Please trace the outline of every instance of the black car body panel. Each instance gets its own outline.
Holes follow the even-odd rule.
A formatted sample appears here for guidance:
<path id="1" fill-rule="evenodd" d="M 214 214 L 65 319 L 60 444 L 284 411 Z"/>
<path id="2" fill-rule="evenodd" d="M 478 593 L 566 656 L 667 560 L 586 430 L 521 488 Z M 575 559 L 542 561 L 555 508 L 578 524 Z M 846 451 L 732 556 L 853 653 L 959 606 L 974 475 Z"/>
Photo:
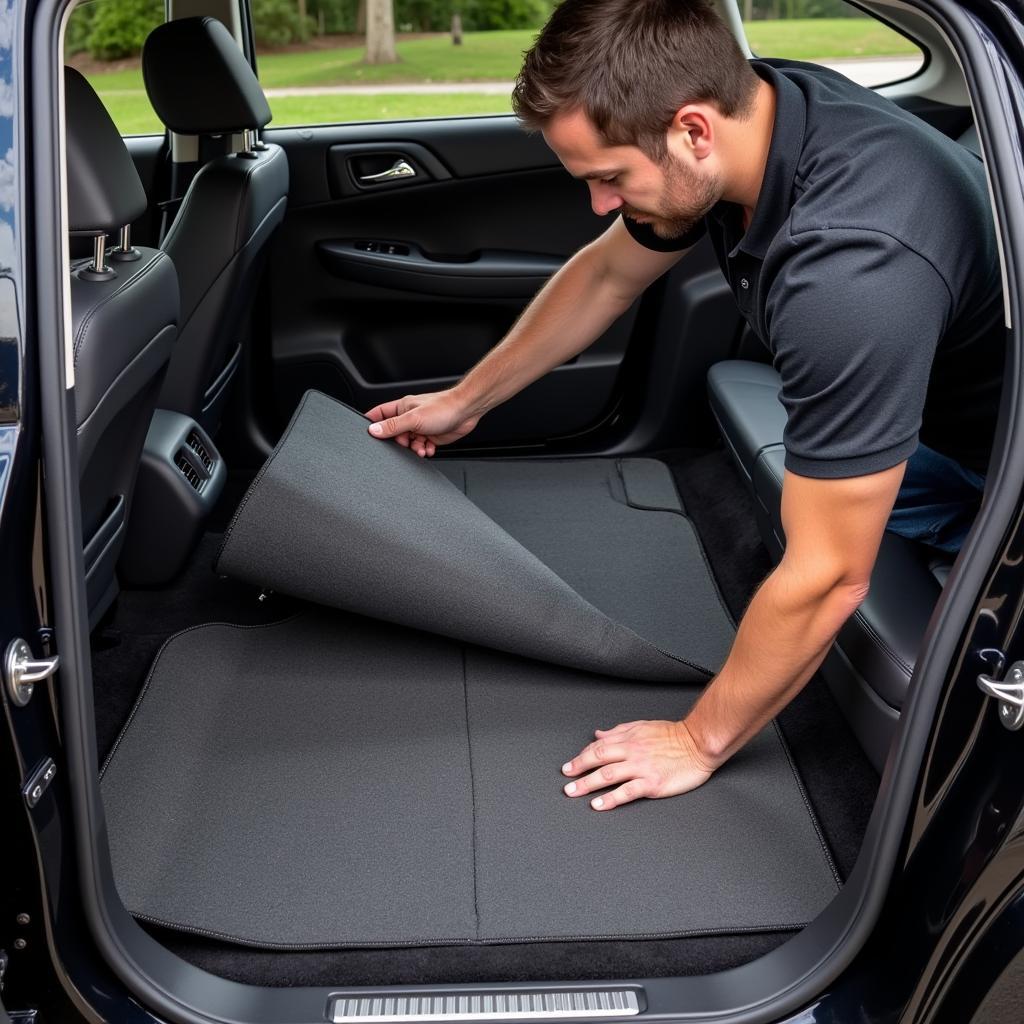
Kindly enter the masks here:
<path id="1" fill-rule="evenodd" d="M 59 294 L 65 259 L 49 242 L 59 222 L 52 125 L 57 123 L 52 56 L 56 49 L 55 2 L 17 4 L 9 40 L 0 40 L 0 72 L 13 90 L 13 117 L 0 115 L 0 140 L 9 137 L 15 176 L 15 265 L 0 272 L 16 298 L 18 336 L 0 341 L 0 558 L 4 582 L 0 642 L 23 636 L 37 654 L 60 653 L 62 671 L 19 708 L 3 693 L 6 724 L 0 768 L 6 875 L 0 906 L 0 948 L 7 956 L 2 999 L 8 1011 L 38 1011 L 41 1020 L 325 1020 L 327 991 L 254 989 L 213 978 L 178 960 L 138 930 L 116 900 L 109 868 L 94 852 L 103 839 L 95 786 L 79 766 L 93 764 L 91 709 L 76 683 L 89 678 L 76 503 L 69 391 L 52 384 L 63 377 L 60 311 L 51 299 Z M 823 916 L 790 942 L 756 963 L 705 979 L 623 979 L 644 989 L 649 1019 L 705 1019 L 810 1022 L 966 1021 L 1024 948 L 1024 789 L 1020 777 L 1022 736 L 1002 728 L 995 707 L 976 688 L 979 673 L 997 675 L 1024 657 L 1024 427 L 1020 338 L 1009 347 L 1002 425 L 1006 438 L 979 521 L 933 620 L 917 688 L 885 776 L 862 856 L 845 890 Z M 1024 320 L 1019 261 L 1024 250 L 1024 12 L 1019 5 L 979 2 L 921 4 L 956 40 L 979 107 L 980 132 L 994 170 L 994 201 L 1004 233 L 1010 319 L 1018 332 Z M 30 808 L 22 789 L 48 757 L 58 766 L 54 779 Z M 643 436 L 643 416 L 636 415 L 632 437 Z"/>

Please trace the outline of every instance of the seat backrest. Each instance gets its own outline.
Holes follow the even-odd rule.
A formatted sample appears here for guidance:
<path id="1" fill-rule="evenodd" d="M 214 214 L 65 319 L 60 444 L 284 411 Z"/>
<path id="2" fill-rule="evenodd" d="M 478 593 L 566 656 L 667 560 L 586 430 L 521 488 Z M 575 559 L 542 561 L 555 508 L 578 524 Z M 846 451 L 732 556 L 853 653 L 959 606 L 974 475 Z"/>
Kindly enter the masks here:
<path id="1" fill-rule="evenodd" d="M 70 269 L 70 278 L 81 515 L 87 591 L 91 623 L 95 624 L 117 593 L 115 565 L 122 545 L 142 448 L 174 342 L 178 315 L 178 284 L 171 258 L 157 249 L 137 248 L 106 250 L 105 239 L 144 213 L 148 200 L 128 151 L 96 93 L 75 69 L 65 70 L 66 135 L 69 232 L 99 240 L 100 259 L 75 260 Z"/>
<path id="2" fill-rule="evenodd" d="M 242 336 L 272 233 L 284 217 L 288 188 L 288 160 L 279 146 L 257 144 L 243 151 L 215 158 L 200 167 L 188 186 L 171 228 L 161 244 L 178 269 L 181 291 L 181 317 L 178 340 L 160 397 L 160 406 L 193 416 L 212 434 L 216 431 L 228 387 L 240 361 Z M 143 53 L 143 73 L 150 100 L 160 119 L 172 132 L 194 136 L 252 134 L 271 120 L 269 106 L 253 72 L 225 27 L 212 17 L 196 17 L 175 20 L 159 26 L 148 36 Z"/>
<path id="3" fill-rule="evenodd" d="M 981 157 L 981 149 L 980 142 L 976 126 L 973 123 L 969 128 L 965 130 L 957 140 L 960 144 L 979 157 Z"/>

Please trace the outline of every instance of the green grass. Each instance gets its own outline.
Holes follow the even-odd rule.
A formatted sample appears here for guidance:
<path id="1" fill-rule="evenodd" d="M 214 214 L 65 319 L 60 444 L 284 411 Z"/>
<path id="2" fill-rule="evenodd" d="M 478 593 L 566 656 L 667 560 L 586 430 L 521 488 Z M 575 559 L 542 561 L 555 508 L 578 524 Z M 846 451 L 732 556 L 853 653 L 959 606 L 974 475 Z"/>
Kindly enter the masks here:
<path id="1" fill-rule="evenodd" d="M 362 63 L 362 47 L 261 55 L 258 61 L 259 77 L 265 88 L 310 87 L 335 85 L 438 82 L 511 81 L 519 70 L 523 51 L 529 47 L 535 34 L 534 30 L 469 33 L 461 47 L 452 46 L 447 36 L 399 41 L 400 64 L 369 66 Z M 814 19 L 748 23 L 747 32 L 752 49 L 758 54 L 799 59 L 828 59 L 863 56 L 911 54 L 917 51 L 912 42 L 868 18 Z M 275 123 L 281 125 L 508 112 L 507 97 L 476 94 L 423 96 L 398 94 L 378 96 L 322 96 L 270 98 Z M 139 69 L 88 75 L 124 135 L 160 131 L 159 124 L 146 99 Z"/>
<path id="2" fill-rule="evenodd" d="M 507 113 L 511 112 L 510 97 L 485 94 L 390 94 L 378 96 L 349 95 L 275 98 L 271 102 L 274 124 L 318 124 L 351 121 L 381 120 Z"/>
<path id="3" fill-rule="evenodd" d="M 846 19 L 803 19 L 787 21 L 757 21 L 747 24 L 746 33 L 752 50 L 759 55 L 800 60 L 846 58 L 911 54 L 920 52 L 914 43 L 885 26 L 868 18 L 850 18 Z"/>
<path id="4" fill-rule="evenodd" d="M 510 113 L 510 98 L 500 95 L 476 94 L 441 94 L 431 95 L 390 94 L 378 96 L 348 95 L 332 96 L 284 97 L 270 100 L 274 120 L 269 127 L 308 124 L 326 124 L 338 122 L 383 120 L 504 113 Z M 121 133 L 125 135 L 162 133 L 163 129 L 144 94 L 138 95 L 103 95 L 102 99 Z"/>
<path id="5" fill-rule="evenodd" d="M 258 58 L 259 78 L 266 87 L 417 82 L 512 80 L 521 68 L 523 52 L 530 47 L 536 34 L 533 30 L 467 33 L 462 46 L 453 46 L 448 36 L 403 41 L 398 44 L 400 64 L 371 66 L 362 64 L 364 49 L 358 48 L 262 55 Z"/>

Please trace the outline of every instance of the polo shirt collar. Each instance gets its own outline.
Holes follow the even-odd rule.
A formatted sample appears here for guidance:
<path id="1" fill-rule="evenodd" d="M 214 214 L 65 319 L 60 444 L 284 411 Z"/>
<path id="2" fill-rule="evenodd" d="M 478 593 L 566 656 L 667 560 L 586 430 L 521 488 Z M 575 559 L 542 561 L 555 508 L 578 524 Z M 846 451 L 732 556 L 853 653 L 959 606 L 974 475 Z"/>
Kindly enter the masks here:
<path id="1" fill-rule="evenodd" d="M 806 100 L 800 88 L 765 61 L 751 60 L 751 68 L 775 88 L 776 102 L 773 129 L 763 181 L 750 225 L 735 247 L 759 259 L 763 259 L 770 244 L 789 216 L 795 174 L 803 148 L 806 118 Z M 741 223 L 735 203 L 721 203 L 710 212 L 724 224 Z"/>

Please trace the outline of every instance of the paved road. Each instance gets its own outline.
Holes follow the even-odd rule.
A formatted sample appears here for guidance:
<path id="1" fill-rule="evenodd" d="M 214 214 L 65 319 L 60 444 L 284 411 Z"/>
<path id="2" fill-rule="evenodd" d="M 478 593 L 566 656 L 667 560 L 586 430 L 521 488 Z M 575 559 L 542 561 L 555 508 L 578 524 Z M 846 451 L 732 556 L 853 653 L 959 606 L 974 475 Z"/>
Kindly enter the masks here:
<path id="1" fill-rule="evenodd" d="M 330 95 L 441 94 L 469 94 L 510 95 L 513 82 L 454 82 L 326 86 L 271 88 L 264 90 L 269 98 Z M 865 85 L 876 85 L 898 80 L 913 74 L 921 65 L 923 58 L 883 57 L 870 59 L 853 58 L 820 63 L 839 71 L 853 80 Z"/>

